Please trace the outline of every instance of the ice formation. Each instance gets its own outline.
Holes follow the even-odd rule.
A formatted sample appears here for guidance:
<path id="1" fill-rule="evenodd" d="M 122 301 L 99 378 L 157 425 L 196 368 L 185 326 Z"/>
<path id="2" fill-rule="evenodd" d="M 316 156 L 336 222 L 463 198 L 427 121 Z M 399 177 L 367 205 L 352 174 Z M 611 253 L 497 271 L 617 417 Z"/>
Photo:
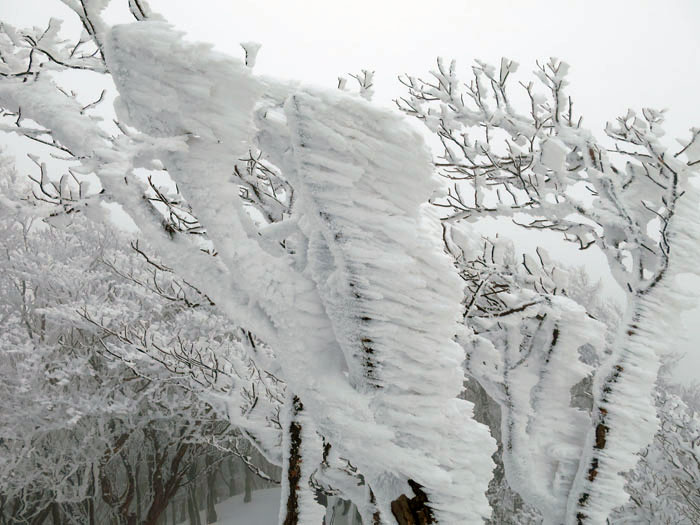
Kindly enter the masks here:
<path id="1" fill-rule="evenodd" d="M 650 443 L 658 427 L 655 406 L 651 401 L 660 359 L 668 352 L 668 343 L 684 330 L 678 313 L 697 305 L 697 297 L 689 295 L 684 283 L 688 276 L 699 274 L 696 262 L 700 257 L 700 194 L 696 184 L 690 183 L 684 195 L 676 201 L 676 208 L 669 227 L 670 258 L 665 272 L 660 280 L 630 303 L 625 322 L 620 328 L 617 343 L 620 347 L 613 355 L 610 375 L 598 377 L 594 390 L 604 417 L 605 428 L 598 427 L 588 435 L 586 449 L 590 452 L 581 459 L 578 476 L 567 505 L 567 524 L 605 523 L 612 510 L 626 502 L 629 496 L 624 489 L 625 480 L 621 473 L 631 470 L 638 461 L 639 443 Z"/>
<path id="2" fill-rule="evenodd" d="M 462 351 L 453 340 L 460 311 L 461 282 L 440 244 L 439 225 L 428 220 L 421 210 L 434 188 L 431 163 L 422 140 L 394 113 L 376 108 L 355 96 L 297 88 L 254 77 L 244 65 L 200 45 L 187 43 L 165 23 L 143 22 L 113 28 L 106 42 L 106 57 L 120 94 L 117 104 L 120 121 L 154 137 L 182 141 L 182 146 L 158 153 L 215 245 L 222 267 L 215 283 L 196 272 L 203 289 L 273 347 L 288 389 L 301 399 L 305 407 L 301 424 L 305 432 L 317 432 L 363 473 L 381 515 L 391 516 L 391 502 L 402 494 L 411 495 L 408 479 L 418 484 L 427 495 L 440 523 L 473 523 L 490 514 L 485 492 L 492 467 L 490 456 L 495 446 L 486 428 L 471 419 L 471 404 L 456 398 L 463 386 Z M 243 208 L 230 170 L 256 133 L 296 190 L 289 237 L 296 235 L 297 250 L 293 256 L 261 237 Z M 252 115 L 256 105 L 272 104 L 254 129 Z M 177 268 L 180 249 L 168 254 Z M 192 275 L 194 267 L 181 263 L 180 268 Z M 313 450 L 303 457 L 313 463 Z"/>

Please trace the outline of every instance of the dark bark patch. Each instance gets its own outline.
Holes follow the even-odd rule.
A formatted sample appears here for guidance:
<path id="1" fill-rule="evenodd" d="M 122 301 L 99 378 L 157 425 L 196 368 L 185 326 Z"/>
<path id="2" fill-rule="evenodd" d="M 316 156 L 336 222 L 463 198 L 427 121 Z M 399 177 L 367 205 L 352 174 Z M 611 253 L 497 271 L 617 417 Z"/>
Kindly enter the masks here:
<path id="1" fill-rule="evenodd" d="M 428 504 L 428 497 L 422 489 L 421 485 L 412 480 L 407 480 L 415 495 L 410 499 L 405 495 L 402 494 L 399 498 L 392 502 L 391 507 L 392 513 L 397 521 L 398 525 L 426 525 L 436 523 L 432 510 Z"/>
<path id="2" fill-rule="evenodd" d="M 289 459 L 288 463 L 287 476 L 289 491 L 287 502 L 285 519 L 282 525 L 299 525 L 299 492 L 301 480 L 301 469 L 302 465 L 301 448 L 301 433 L 302 429 L 301 424 L 293 417 L 288 429 L 290 442 Z M 303 410 L 303 406 L 298 397 L 294 396 L 293 403 L 294 416 Z"/>

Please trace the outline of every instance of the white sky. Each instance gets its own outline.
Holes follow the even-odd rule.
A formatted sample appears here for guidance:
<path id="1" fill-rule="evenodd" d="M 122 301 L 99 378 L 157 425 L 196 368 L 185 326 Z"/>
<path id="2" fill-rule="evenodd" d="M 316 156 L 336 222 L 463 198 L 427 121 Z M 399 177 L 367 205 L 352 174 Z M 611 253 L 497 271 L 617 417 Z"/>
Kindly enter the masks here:
<path id="1" fill-rule="evenodd" d="M 196 39 L 214 43 L 219 49 L 240 56 L 239 42 L 253 40 L 263 43 L 256 70 L 328 86 L 335 85 L 337 76 L 364 68 L 376 70 L 377 101 L 386 102 L 403 93 L 395 77 L 400 73 L 421 74 L 432 68 L 437 55 L 456 59 L 466 73 L 474 57 L 496 63 L 504 55 L 521 63 L 519 77 L 526 79 L 536 60 L 555 55 L 572 64 L 569 91 L 588 126 L 595 131 L 630 107 L 668 107 L 669 135 L 682 137 L 691 125 L 700 126 L 700 105 L 696 99 L 700 90 L 700 0 L 358 0 L 347 2 L 331 0 L 149 0 L 153 8 Z M 41 24 L 50 16 L 69 17 L 59 0 L 0 0 L 0 19 L 20 25 Z M 126 5 L 126 0 L 111 0 L 114 5 Z"/>
<path id="2" fill-rule="evenodd" d="M 534 60 L 556 55 L 572 65 L 570 93 L 591 128 L 601 128 L 604 122 L 624 112 L 628 106 L 670 107 L 669 123 L 676 135 L 692 125 L 700 126 L 700 105 L 697 101 L 700 83 L 700 60 L 699 1 L 597 0 L 514 1 L 506 0 L 354 0 L 350 3 L 328 0 L 285 1 L 215 0 L 193 2 L 189 0 L 151 0 L 151 5 L 177 26 L 187 30 L 197 39 L 213 42 L 222 50 L 237 53 L 240 41 L 255 40 L 262 43 L 257 70 L 329 85 L 335 84 L 337 75 L 366 68 L 377 70 L 378 99 L 388 101 L 402 92 L 395 78 L 398 73 L 421 74 L 434 66 L 436 55 L 457 59 L 465 71 L 475 57 L 495 63 L 504 55 L 521 63 L 521 75 L 535 68 Z"/>
<path id="3" fill-rule="evenodd" d="M 686 137 L 689 126 L 700 126 L 700 29 L 700 0 L 519 0 L 400 0 L 354 0 L 350 3 L 330 0 L 149 0 L 152 7 L 194 39 L 211 42 L 220 50 L 242 57 L 239 42 L 253 40 L 263 43 L 255 70 L 259 72 L 334 87 L 339 75 L 366 69 L 375 70 L 376 102 L 387 103 L 404 92 L 395 77 L 400 73 L 423 75 L 432 68 L 437 55 L 456 59 L 467 77 L 468 67 L 475 57 L 497 64 L 502 54 L 521 63 L 518 79 L 527 80 L 536 60 L 555 55 L 571 64 L 569 95 L 573 95 L 575 111 L 584 115 L 584 125 L 595 131 L 630 107 L 669 108 L 667 129 L 670 137 Z M 43 25 L 50 16 L 72 17 L 59 0 L 0 0 L 0 20 L 19 25 Z M 700 351 L 695 344 L 685 349 L 696 356 L 678 372 L 686 379 L 695 378 L 700 367 Z M 693 322 L 693 341 L 700 341 L 700 323 Z M 700 309 L 687 314 L 689 322 L 700 318 Z M 126 5 L 126 0 L 113 0 L 114 4 Z"/>

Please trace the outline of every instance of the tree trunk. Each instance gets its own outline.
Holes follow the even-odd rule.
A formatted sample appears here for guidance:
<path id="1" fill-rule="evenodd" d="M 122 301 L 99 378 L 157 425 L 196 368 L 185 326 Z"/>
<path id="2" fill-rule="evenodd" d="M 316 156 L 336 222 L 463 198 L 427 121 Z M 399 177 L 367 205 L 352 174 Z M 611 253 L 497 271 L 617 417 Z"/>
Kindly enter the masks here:
<path id="1" fill-rule="evenodd" d="M 201 525 L 201 523 L 195 487 L 190 487 L 188 490 L 188 502 L 187 506 L 190 525 Z"/>
<path id="2" fill-rule="evenodd" d="M 187 507 L 189 499 L 189 494 L 187 491 L 183 491 L 185 492 L 182 499 L 180 502 L 180 518 L 177 523 L 183 523 L 186 519 L 187 521 Z"/>
<path id="3" fill-rule="evenodd" d="M 51 509 L 52 523 L 54 525 L 60 525 L 60 508 L 58 503 L 54 501 L 51 505 Z"/>
<path id="4" fill-rule="evenodd" d="M 141 454 L 138 454 L 135 467 L 135 473 L 134 478 L 135 486 L 136 510 L 135 514 L 137 519 L 137 523 L 142 523 L 141 516 L 142 500 L 141 485 L 139 481 L 140 465 Z"/>
<path id="5" fill-rule="evenodd" d="M 228 488 L 228 494 L 230 498 L 236 495 L 236 463 L 231 456 L 228 461 L 228 476 L 225 481 Z"/>
<path id="6" fill-rule="evenodd" d="M 244 503 L 249 503 L 252 499 L 252 474 L 249 468 L 245 467 L 245 486 Z"/>
<path id="7" fill-rule="evenodd" d="M 200 512 L 206 510 L 206 483 L 202 483 L 199 481 L 196 485 L 195 490 L 197 494 L 197 498 L 198 508 Z"/>
<path id="8" fill-rule="evenodd" d="M 294 396 L 292 401 L 290 422 L 287 430 L 288 462 L 284 465 L 286 472 L 282 473 L 286 478 L 286 482 L 288 486 L 288 496 L 286 504 L 286 515 L 282 525 L 299 525 L 299 494 L 302 471 L 302 458 L 301 453 L 302 435 L 302 428 L 297 418 L 298 414 L 303 410 L 303 405 L 297 396 Z"/>
<path id="9" fill-rule="evenodd" d="M 92 497 L 87 499 L 87 507 L 88 521 L 89 525 L 95 525 L 95 501 L 94 497 Z"/>
<path id="10" fill-rule="evenodd" d="M 187 517 L 188 496 L 186 491 L 184 491 L 185 493 L 181 499 L 180 504 L 180 517 L 178 521 L 178 523 L 182 523 L 186 521 Z"/>
<path id="11" fill-rule="evenodd" d="M 423 490 L 421 485 L 412 480 L 407 480 L 415 495 L 415 497 L 409 499 L 406 495 L 402 495 L 396 500 L 392 502 L 391 507 L 392 513 L 397 521 L 398 525 L 425 525 L 435 523 L 431 507 L 427 506 L 428 500 L 427 496 Z"/>
<path id="12" fill-rule="evenodd" d="M 228 488 L 229 497 L 233 497 L 235 494 L 236 483 L 235 480 L 235 463 L 233 457 L 229 457 L 227 464 L 228 476 L 226 476 L 223 469 L 221 470 L 221 474 Z"/>
<path id="13" fill-rule="evenodd" d="M 216 502 L 216 472 L 213 467 L 213 459 L 211 455 L 207 454 L 205 457 L 206 475 L 206 487 L 207 491 L 206 498 L 206 521 L 208 525 L 214 523 L 218 520 L 215 506 Z"/>

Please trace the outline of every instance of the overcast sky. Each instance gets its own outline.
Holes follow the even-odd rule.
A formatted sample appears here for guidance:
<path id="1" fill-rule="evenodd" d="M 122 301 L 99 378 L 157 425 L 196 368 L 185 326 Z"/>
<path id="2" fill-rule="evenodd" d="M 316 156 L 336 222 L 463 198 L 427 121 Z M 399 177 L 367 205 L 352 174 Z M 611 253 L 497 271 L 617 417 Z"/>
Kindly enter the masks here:
<path id="1" fill-rule="evenodd" d="M 476 58 L 496 63 L 504 55 L 521 63 L 518 79 L 527 80 L 536 60 L 555 55 L 571 64 L 569 94 L 574 97 L 575 110 L 584 116 L 584 125 L 598 132 L 605 122 L 625 112 L 627 107 L 669 108 L 667 129 L 670 137 L 686 137 L 690 126 L 700 127 L 700 28 L 700 0 L 576 0 L 535 1 L 485 0 L 357 0 L 343 2 L 328 0 L 281 1 L 277 0 L 150 0 L 151 6 L 193 39 L 211 42 L 220 50 L 242 57 L 239 42 L 254 40 L 263 44 L 256 71 L 333 87 L 339 75 L 364 69 L 376 70 L 376 101 L 388 104 L 403 91 L 396 78 L 399 73 L 423 74 L 433 67 L 436 55 L 457 59 L 466 79 L 469 65 Z M 59 0 L 0 0 L 0 20 L 19 25 L 43 25 L 50 16 L 73 18 Z M 700 365 L 700 345 L 692 343 L 686 348 L 698 358 L 679 372 L 686 378 L 694 377 Z M 696 342 L 700 341 L 700 310 L 686 314 Z M 112 0 L 116 7 L 109 15 L 126 21 L 125 0 Z"/>
<path id="2" fill-rule="evenodd" d="M 535 66 L 534 61 L 554 55 L 572 64 L 569 90 L 590 128 L 597 130 L 630 107 L 669 107 L 669 133 L 673 136 L 683 135 L 690 126 L 700 126 L 700 105 L 697 100 L 700 89 L 700 0 L 519 0 L 355 0 L 351 1 L 315 0 L 149 0 L 153 8 L 196 39 L 214 43 L 220 49 L 240 56 L 239 42 L 253 40 L 263 43 L 257 67 L 258 71 L 333 86 L 338 75 L 363 69 L 376 69 L 377 101 L 387 103 L 402 92 L 395 76 L 400 73 L 421 74 L 432 68 L 437 55 L 456 59 L 466 73 L 475 57 L 497 63 L 502 55 L 521 62 L 520 77 L 524 79 Z M 67 12 L 58 0 L 0 0 L 0 19 L 15 23 L 42 23 L 47 17 Z M 116 13 L 127 0 L 113 0 Z"/>
<path id="3" fill-rule="evenodd" d="M 572 65 L 570 93 L 592 128 L 601 128 L 605 121 L 623 113 L 628 106 L 670 107 L 669 124 L 677 136 L 692 125 L 700 126 L 700 105 L 697 100 L 700 84 L 700 1 L 594 0 L 519 1 L 499 0 L 357 0 L 343 2 L 324 0 L 287 1 L 243 0 L 232 1 L 150 0 L 153 7 L 165 14 L 168 20 L 200 39 L 216 43 L 221 49 L 236 53 L 240 41 L 255 40 L 263 44 L 257 68 L 261 71 L 331 85 L 339 74 L 366 68 L 377 70 L 378 98 L 388 101 L 402 92 L 395 75 L 403 72 L 418 74 L 432 68 L 437 55 L 456 59 L 466 72 L 475 57 L 496 63 L 505 55 L 520 62 L 523 76 L 535 68 L 535 60 L 557 55 Z"/>

